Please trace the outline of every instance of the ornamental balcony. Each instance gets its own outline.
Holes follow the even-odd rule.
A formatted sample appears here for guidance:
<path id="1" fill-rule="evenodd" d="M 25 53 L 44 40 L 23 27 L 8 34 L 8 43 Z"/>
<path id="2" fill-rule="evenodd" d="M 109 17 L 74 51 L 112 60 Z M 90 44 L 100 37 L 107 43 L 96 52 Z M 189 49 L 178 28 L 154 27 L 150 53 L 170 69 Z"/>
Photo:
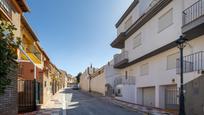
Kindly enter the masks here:
<path id="1" fill-rule="evenodd" d="M 125 51 L 120 54 L 118 54 L 114 55 L 114 68 L 124 68 L 122 67 L 126 66 L 126 63 L 127 65 L 129 60 L 128 59 L 128 53 L 129 52 Z"/>
<path id="2" fill-rule="evenodd" d="M 200 0 L 196 2 L 192 5 L 183 11 L 183 20 L 182 33 L 187 36 L 185 37 L 190 40 L 198 37 L 204 34 L 204 6 L 204 0 Z"/>
<path id="3" fill-rule="evenodd" d="M 42 60 L 43 62 L 42 58 L 42 54 L 38 51 L 36 47 L 32 45 L 25 45 L 23 48 L 23 50 L 27 53 L 27 56 L 23 53 L 21 51 L 20 59 L 23 60 L 28 60 L 28 59 L 27 57 L 28 55 L 30 59 L 36 64 L 42 64 Z"/>
<path id="4" fill-rule="evenodd" d="M 121 85 L 134 85 L 136 82 L 136 77 L 134 76 L 119 76 L 115 78 L 114 82 L 114 86 Z"/>
<path id="5" fill-rule="evenodd" d="M 186 73 L 193 72 L 197 71 L 198 73 L 203 72 L 204 68 L 204 51 L 199 51 L 199 52 L 185 56 L 183 58 L 184 62 L 183 63 L 183 72 Z M 180 72 L 180 61 L 181 60 L 177 59 L 177 74 L 181 73 Z"/>

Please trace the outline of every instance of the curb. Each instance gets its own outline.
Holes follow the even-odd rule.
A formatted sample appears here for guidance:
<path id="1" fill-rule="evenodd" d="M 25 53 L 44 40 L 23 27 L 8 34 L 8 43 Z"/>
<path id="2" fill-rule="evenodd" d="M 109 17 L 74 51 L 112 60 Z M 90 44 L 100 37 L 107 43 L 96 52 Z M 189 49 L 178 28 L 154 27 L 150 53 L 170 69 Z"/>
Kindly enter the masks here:
<path id="1" fill-rule="evenodd" d="M 173 115 L 173 114 L 168 112 L 160 113 L 155 113 L 144 111 L 140 109 L 135 108 L 127 105 L 123 104 L 120 103 L 120 100 L 115 100 L 117 99 L 112 98 L 112 103 L 122 107 L 128 109 L 139 112 L 139 113 L 143 113 L 145 115 Z M 128 104 L 131 105 L 133 104 Z M 117 101 L 119 102 L 116 102 Z M 127 103 L 126 102 L 126 104 L 127 104 Z"/>
<path id="2" fill-rule="evenodd" d="M 112 103 L 123 108 L 133 111 L 144 114 L 144 115 L 148 115 L 148 113 L 145 113 L 145 112 L 138 109 L 134 109 L 134 108 L 123 105 L 122 105 L 118 103 L 113 101 L 113 98 L 111 102 Z"/>

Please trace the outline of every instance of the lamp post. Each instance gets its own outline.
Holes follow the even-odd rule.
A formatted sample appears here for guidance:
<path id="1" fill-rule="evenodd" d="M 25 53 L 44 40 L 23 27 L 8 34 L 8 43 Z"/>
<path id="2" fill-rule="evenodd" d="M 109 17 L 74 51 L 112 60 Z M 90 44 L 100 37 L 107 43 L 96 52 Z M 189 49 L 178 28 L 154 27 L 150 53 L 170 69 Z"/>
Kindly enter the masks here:
<path id="1" fill-rule="evenodd" d="M 90 68 L 88 66 L 88 71 L 89 83 L 89 92 L 91 92 L 91 79 Z"/>
<path id="2" fill-rule="evenodd" d="M 178 43 L 178 47 L 180 51 L 180 87 L 179 102 L 179 115 L 186 115 L 185 112 L 185 104 L 184 100 L 185 102 L 184 93 L 183 78 L 183 49 L 185 48 L 186 44 L 185 44 L 187 40 L 187 39 L 184 38 L 184 36 L 180 36 L 181 37 L 177 40 L 176 41 L 177 45 Z"/>

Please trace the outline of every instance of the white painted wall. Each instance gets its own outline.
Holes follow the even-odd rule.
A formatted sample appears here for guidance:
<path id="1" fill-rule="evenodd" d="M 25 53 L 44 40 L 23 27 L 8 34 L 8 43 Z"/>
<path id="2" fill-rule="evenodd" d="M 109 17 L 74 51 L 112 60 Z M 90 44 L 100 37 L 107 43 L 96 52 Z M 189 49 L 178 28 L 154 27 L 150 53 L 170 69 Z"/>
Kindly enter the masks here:
<path id="1" fill-rule="evenodd" d="M 184 9 L 185 9 L 189 7 L 193 4 L 199 0 L 183 0 Z"/>
<path id="2" fill-rule="evenodd" d="M 173 0 L 169 5 L 162 10 L 142 27 L 130 37 L 125 41 L 125 46 L 124 50 L 129 52 L 129 60 L 130 62 L 167 44 L 172 42 L 177 39 L 178 39 L 181 34 L 182 20 L 182 11 L 197 1 L 198 0 Z M 136 83 L 135 88 L 130 88 L 130 90 L 124 86 L 124 92 L 122 91 L 124 97 L 120 97 L 119 99 L 128 101 L 130 97 L 130 100 L 135 100 L 135 103 L 142 104 L 142 88 L 151 87 L 155 87 L 155 107 L 164 108 L 165 101 L 164 100 L 164 90 L 165 86 L 170 85 L 175 85 L 180 86 L 180 77 L 176 73 L 176 69 L 167 70 L 167 56 L 179 52 L 178 48 L 174 48 L 164 52 L 140 62 L 133 65 L 120 70 L 117 70 L 117 74 L 122 74 L 126 71 L 131 75 L 136 77 Z M 173 9 L 173 24 L 164 30 L 158 33 L 158 21 L 159 17 L 166 13 L 169 9 Z M 191 47 L 187 46 L 184 50 L 184 55 L 191 54 L 200 51 L 204 51 L 204 36 L 200 36 L 200 37 L 193 40 L 188 43 L 192 46 Z M 134 49 L 133 48 L 132 40 L 137 34 L 142 33 L 142 45 Z M 196 72 L 189 73 L 184 73 L 184 84 L 198 77 L 200 75 Z M 149 64 L 149 74 L 144 76 L 140 75 L 140 66 L 147 63 Z M 134 20 L 138 19 L 138 5 L 129 15 L 126 19 L 132 15 Z M 119 27 L 119 31 L 124 31 L 122 29 L 124 25 L 125 20 Z M 113 73 L 114 69 L 106 72 L 109 72 L 115 76 L 114 71 Z M 134 94 L 127 92 L 131 90 Z M 173 78 L 175 80 L 173 83 Z"/>
<path id="3" fill-rule="evenodd" d="M 170 3 L 167 7 L 162 10 L 148 22 L 130 37 L 125 41 L 125 51 L 128 51 L 129 53 L 129 61 L 133 61 L 133 60 L 142 56 L 155 50 L 156 49 L 161 47 L 177 39 L 181 35 L 182 17 L 182 11 L 181 4 L 182 4 L 181 0 L 174 0 L 174 1 Z M 159 18 L 171 9 L 173 8 L 173 24 L 164 30 L 160 32 L 159 31 L 158 26 L 158 22 Z M 136 36 L 140 33 L 141 33 L 142 39 L 142 45 L 134 49 L 133 48 L 133 42 L 132 42 L 135 36 Z"/>
<path id="4" fill-rule="evenodd" d="M 136 96 L 135 89 L 136 89 L 135 85 L 121 85 L 120 87 L 121 91 L 121 95 L 122 93 L 121 97 L 116 97 L 116 99 L 117 99 L 131 103 L 135 103 L 136 102 L 135 99 L 135 94 Z"/>
<path id="5" fill-rule="evenodd" d="M 127 20 L 132 16 L 132 18 L 133 24 L 139 17 L 139 10 L 138 12 L 139 8 L 137 5 L 132 11 L 124 20 L 117 29 L 117 32 L 118 36 L 121 32 L 125 32 L 126 30 L 125 29 L 125 25 L 124 25 Z"/>
<path id="6" fill-rule="evenodd" d="M 156 107 L 159 107 L 164 108 L 164 95 L 161 94 L 164 93 L 164 87 L 161 86 L 177 84 L 179 87 L 180 83 L 180 76 L 176 74 L 176 68 L 171 70 L 167 70 L 167 56 L 175 53 L 179 51 L 176 47 L 172 49 L 160 54 L 138 63 L 121 70 L 121 73 L 125 73 L 123 72 L 126 71 L 132 75 L 136 76 L 136 83 L 135 87 L 139 88 L 150 87 L 156 87 L 156 92 L 155 100 L 157 100 L 155 104 Z M 203 46 L 204 40 L 204 36 L 202 36 L 200 37 L 195 39 L 189 42 L 189 43 L 191 46 L 192 47 L 186 46 L 186 48 L 184 50 L 184 55 L 188 55 L 192 53 L 195 53 L 200 51 L 204 51 L 204 44 Z M 185 73 L 184 76 L 184 83 L 186 83 L 198 77 L 200 75 L 196 72 L 192 72 L 188 73 Z M 140 73 L 140 66 L 141 66 L 146 63 L 150 64 L 149 65 L 149 74 L 145 76 L 141 76 Z M 136 103 L 141 104 L 141 90 L 140 92 L 138 88 L 138 91 L 133 90 L 131 91 L 135 91 L 135 99 L 133 100 L 137 100 Z M 171 81 L 175 78 L 175 82 Z M 138 96 L 138 100 L 137 98 Z"/>
<path id="7" fill-rule="evenodd" d="M 114 79 L 119 76 L 117 75 L 120 75 L 119 72 L 120 74 L 120 70 L 118 69 L 116 69 L 112 66 L 114 66 L 114 63 L 112 59 L 109 63 L 110 64 L 106 64 L 104 67 L 104 72 L 105 80 L 106 84 L 110 84 L 113 88 L 114 83 Z"/>

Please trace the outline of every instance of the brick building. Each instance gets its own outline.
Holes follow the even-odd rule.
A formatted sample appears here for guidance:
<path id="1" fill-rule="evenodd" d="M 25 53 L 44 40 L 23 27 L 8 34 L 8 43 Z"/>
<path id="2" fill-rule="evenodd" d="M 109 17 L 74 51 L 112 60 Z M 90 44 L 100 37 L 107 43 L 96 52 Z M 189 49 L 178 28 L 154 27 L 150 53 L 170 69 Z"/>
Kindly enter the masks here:
<path id="1" fill-rule="evenodd" d="M 23 13 L 29 11 L 29 9 L 26 4 L 25 1 L 26 0 L 1 0 L 0 3 L 0 16 L 1 20 L 4 20 L 10 22 L 15 25 L 15 27 L 18 29 L 14 32 L 16 37 L 21 37 L 20 30 L 20 26 L 21 20 L 20 20 Z M 6 115 L 10 114 L 13 115 L 17 114 L 18 110 L 17 105 L 17 70 L 14 70 L 9 73 L 8 78 L 11 79 L 11 84 L 8 86 L 7 87 L 4 94 L 2 95 L 0 95 L 0 111 L 1 115 Z"/>

